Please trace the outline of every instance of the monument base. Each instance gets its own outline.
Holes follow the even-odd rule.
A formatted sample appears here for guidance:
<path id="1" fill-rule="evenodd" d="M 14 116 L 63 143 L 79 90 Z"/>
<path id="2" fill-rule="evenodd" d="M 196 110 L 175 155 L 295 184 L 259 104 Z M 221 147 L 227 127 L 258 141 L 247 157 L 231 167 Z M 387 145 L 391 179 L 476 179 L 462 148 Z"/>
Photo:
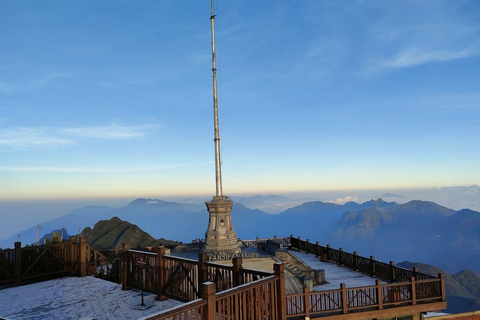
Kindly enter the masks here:
<path id="1" fill-rule="evenodd" d="M 231 221 L 231 211 L 233 207 L 233 202 L 227 196 L 215 196 L 212 201 L 206 203 L 209 214 L 209 222 L 205 237 L 206 244 L 203 251 L 209 254 L 222 255 L 229 255 L 240 254 L 241 250 L 237 240 L 236 234 Z"/>

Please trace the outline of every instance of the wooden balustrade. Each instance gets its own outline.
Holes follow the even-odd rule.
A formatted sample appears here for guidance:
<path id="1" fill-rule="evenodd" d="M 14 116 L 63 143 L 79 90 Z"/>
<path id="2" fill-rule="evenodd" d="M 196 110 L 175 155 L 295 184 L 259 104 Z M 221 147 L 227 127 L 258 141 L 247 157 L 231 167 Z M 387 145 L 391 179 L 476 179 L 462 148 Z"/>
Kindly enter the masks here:
<path id="1" fill-rule="evenodd" d="M 278 237 L 274 236 L 273 238 L 257 238 L 253 240 L 241 240 L 242 244 L 247 248 L 257 248 L 257 247 L 259 243 L 266 243 L 268 240 L 273 241 L 279 243 L 284 247 L 288 247 L 290 244 L 290 237 Z"/>
<path id="2" fill-rule="evenodd" d="M 74 275 L 85 276 L 89 274 L 111 280 L 117 281 L 117 277 L 112 277 L 119 272 L 113 268 L 117 267 L 104 255 L 93 247 L 86 243 L 85 238 L 80 238 L 78 242 L 76 237 L 72 236 L 69 241 L 58 243 L 54 243 L 47 245 L 21 247 L 21 242 L 15 242 L 15 249 L 0 250 L 0 284 L 4 285 L 25 283 L 45 280 L 66 275 Z"/>
<path id="3" fill-rule="evenodd" d="M 201 320 L 206 320 L 202 316 L 207 307 L 208 300 L 204 299 L 198 299 L 187 303 L 183 304 L 177 307 L 158 313 L 158 314 L 145 317 L 138 320 Z"/>
<path id="4" fill-rule="evenodd" d="M 200 299 L 142 319 L 143 320 L 183 320 L 187 319 L 202 320 L 221 320 L 232 319 L 239 320 L 262 319 L 267 320 L 286 319 L 286 313 L 285 304 L 280 302 L 285 300 L 284 270 L 282 264 L 275 264 L 275 273 L 265 278 L 220 292 L 215 291 L 216 285 L 212 282 L 206 282 L 201 285 Z"/>
<path id="5" fill-rule="evenodd" d="M 15 249 L 0 250 L 0 284 L 5 285 L 32 282 L 76 273 L 76 262 L 78 259 L 78 254 L 77 245 L 73 237 L 71 241 L 40 246 L 30 246 L 21 248 L 21 242 L 15 242 Z"/>
<path id="6" fill-rule="evenodd" d="M 205 320 L 222 319 L 283 319 L 301 317 L 314 318 L 324 316 L 389 309 L 393 308 L 426 304 L 445 306 L 445 285 L 444 276 L 440 274 L 438 278 L 419 273 L 417 268 L 410 270 L 396 267 L 393 262 L 389 264 L 378 262 L 373 257 L 367 258 L 332 248 L 290 237 L 290 242 L 292 247 L 351 268 L 393 282 L 385 285 L 379 279 L 374 286 L 347 288 L 343 283 L 339 289 L 313 292 L 306 290 L 302 293 L 285 296 L 285 277 L 283 264 L 274 264 L 274 273 L 243 268 L 241 258 L 234 258 L 231 265 L 208 262 L 206 254 L 199 254 L 198 261 L 166 255 L 163 247 L 158 248 L 155 253 L 130 249 L 128 245 L 123 245 L 122 250 L 116 250 L 100 252 L 87 244 L 84 238 L 80 238 L 78 243 L 73 236 L 69 242 L 44 246 L 21 248 L 20 243 L 16 243 L 15 249 L 0 250 L 0 284 L 30 281 L 68 274 L 87 275 L 85 274 L 106 275 L 116 274 L 124 289 L 132 288 L 143 289 L 155 293 L 160 300 L 169 297 L 192 302 L 149 318 L 162 320 L 199 319 Z M 141 258 L 146 264 L 147 268 L 136 262 Z M 116 264 L 117 270 L 113 269 Z M 123 259 L 121 264 L 119 258 Z"/>
<path id="7" fill-rule="evenodd" d="M 331 248 L 328 244 L 324 246 L 304 240 L 291 236 L 290 243 L 290 248 L 296 249 L 300 251 L 304 251 L 319 256 L 324 255 L 326 260 L 333 261 L 341 265 L 349 268 L 353 270 L 362 272 L 374 277 L 377 277 L 390 282 L 408 282 L 413 277 L 417 280 L 423 280 L 434 279 L 436 278 L 426 274 L 419 273 L 417 267 L 410 270 L 396 266 L 395 266 L 393 262 L 385 263 L 375 260 L 373 256 L 369 258 L 359 256 L 356 252 L 352 253 L 345 252 L 342 248 L 338 249 Z"/>
<path id="8" fill-rule="evenodd" d="M 347 288 L 343 283 L 339 289 L 333 290 L 318 291 L 310 292 L 306 289 L 303 293 L 297 294 L 286 295 L 287 317 L 293 317 L 302 316 L 315 318 L 319 316 L 350 313 L 359 311 L 380 310 L 390 307 L 399 306 L 415 305 L 419 303 L 440 302 L 445 301 L 441 291 L 443 278 L 417 281 L 412 277 L 412 282 L 402 283 L 382 284 L 378 280 L 375 286 L 370 286 L 351 288 Z"/>
<path id="9" fill-rule="evenodd" d="M 0 251 L 0 285 L 7 284 L 14 281 L 15 265 L 15 250 L 13 249 L 6 249 L 8 250 L 4 250 Z"/>
<path id="10" fill-rule="evenodd" d="M 86 268 L 87 274 L 96 276 L 104 279 L 111 280 L 116 280 L 118 271 L 116 270 L 117 266 L 114 262 L 109 259 L 103 254 L 92 246 L 88 244 L 85 244 L 85 250 Z"/>
<path id="11" fill-rule="evenodd" d="M 124 256 L 125 256 L 123 277 L 124 289 L 132 288 L 141 289 L 157 294 L 157 299 L 163 299 L 169 297 L 184 301 L 191 301 L 200 298 L 200 287 L 203 282 L 209 281 L 215 284 L 216 292 L 221 292 L 237 286 L 272 276 L 273 272 L 246 269 L 242 267 L 242 258 L 233 258 L 233 265 L 222 264 L 207 261 L 207 255 L 200 252 L 198 261 L 169 255 L 165 255 L 165 249 L 161 248 L 155 253 L 133 250 L 125 248 Z M 148 260 L 148 268 L 143 269 L 136 266 L 136 260 L 140 257 Z"/>
<path id="12" fill-rule="evenodd" d="M 128 288 L 134 288 L 154 293 L 158 293 L 159 284 L 158 283 L 158 276 L 156 260 L 156 254 L 150 252 L 133 250 L 126 250 L 125 255 L 124 253 L 126 263 L 124 264 L 127 269 L 125 282 Z M 142 258 L 146 264 L 145 269 L 136 264 L 138 258 Z"/>

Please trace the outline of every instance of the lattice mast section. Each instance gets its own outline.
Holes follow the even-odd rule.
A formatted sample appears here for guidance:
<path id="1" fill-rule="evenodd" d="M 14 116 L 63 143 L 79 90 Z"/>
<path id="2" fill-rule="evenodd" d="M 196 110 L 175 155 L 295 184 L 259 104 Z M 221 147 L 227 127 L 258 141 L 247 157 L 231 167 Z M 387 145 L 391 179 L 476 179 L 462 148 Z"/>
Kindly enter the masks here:
<path id="1" fill-rule="evenodd" d="M 212 53 L 212 63 L 213 85 L 213 93 L 214 115 L 214 132 L 215 154 L 215 167 L 216 189 L 216 196 L 222 196 L 222 189 L 221 166 L 220 144 L 219 125 L 218 108 L 217 89 L 216 62 L 215 39 L 215 20 L 213 0 L 211 0 L 211 18 L 210 16 L 211 24 Z"/>

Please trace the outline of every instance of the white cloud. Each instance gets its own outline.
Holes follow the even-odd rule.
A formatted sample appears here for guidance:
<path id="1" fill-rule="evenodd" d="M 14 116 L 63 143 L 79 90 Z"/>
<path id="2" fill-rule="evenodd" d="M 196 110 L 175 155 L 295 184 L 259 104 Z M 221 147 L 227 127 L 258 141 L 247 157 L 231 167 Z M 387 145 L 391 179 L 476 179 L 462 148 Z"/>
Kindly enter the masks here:
<path id="1" fill-rule="evenodd" d="M 80 127 L 66 128 L 60 129 L 61 132 L 72 135 L 78 137 L 87 138 L 110 139 L 128 139 L 142 137 L 149 133 L 150 133 L 157 129 L 160 126 L 152 124 L 151 125 L 131 126 L 123 126 L 115 124 L 110 124 L 112 125 L 89 127 Z"/>
<path id="2" fill-rule="evenodd" d="M 334 201 L 331 201 L 337 204 L 344 204 L 351 201 L 356 202 L 358 202 L 359 198 L 355 196 L 344 196 L 346 197 L 338 198 Z"/>
<path id="3" fill-rule="evenodd" d="M 15 92 L 15 90 L 14 86 L 6 83 L 0 83 L 0 93 L 5 93 L 10 94 Z"/>
<path id="4" fill-rule="evenodd" d="M 0 131 L 0 149 L 15 150 L 23 150 L 37 147 L 44 148 L 53 148 L 74 143 L 72 140 L 52 135 L 52 130 L 48 127 L 16 127 Z"/>
<path id="5" fill-rule="evenodd" d="M 45 126 L 37 127 L 13 127 L 6 129 L 0 130 L 0 151 L 12 151 L 32 149 L 50 149 L 78 143 L 83 139 L 130 139 L 139 138 L 155 131 L 160 126 L 153 124 L 134 126 L 124 126 L 116 124 L 110 124 L 103 126 L 83 127 L 61 128 L 54 128 Z"/>
<path id="6" fill-rule="evenodd" d="M 398 54 L 390 59 L 386 59 L 379 64 L 379 68 L 402 68 L 415 66 L 429 63 L 450 61 L 465 58 L 476 56 L 480 54 L 480 51 L 472 49 L 465 49 L 458 51 L 427 50 L 424 50 L 416 48 L 409 48 L 402 51 Z"/>
<path id="7" fill-rule="evenodd" d="M 50 84 L 55 82 L 58 79 L 60 79 L 73 76 L 73 74 L 60 72 L 51 72 L 39 77 L 32 79 L 30 83 L 32 87 L 42 88 Z"/>
<path id="8" fill-rule="evenodd" d="M 142 166 L 92 166 L 80 167 L 58 166 L 0 166 L 0 172 L 28 172 L 49 173 L 53 172 L 62 173 L 106 173 L 129 172 L 150 172 L 170 170 L 174 168 L 187 167 L 201 165 L 211 165 L 211 162 L 199 162 L 197 163 L 184 163 L 172 164 L 156 165 L 152 166 L 148 165 Z"/>

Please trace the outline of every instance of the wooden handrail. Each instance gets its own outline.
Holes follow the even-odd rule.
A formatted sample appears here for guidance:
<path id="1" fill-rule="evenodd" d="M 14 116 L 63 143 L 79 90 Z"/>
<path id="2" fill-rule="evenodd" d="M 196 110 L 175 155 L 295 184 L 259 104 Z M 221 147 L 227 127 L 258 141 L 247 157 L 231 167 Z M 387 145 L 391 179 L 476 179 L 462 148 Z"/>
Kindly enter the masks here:
<path id="1" fill-rule="evenodd" d="M 158 320 L 175 319 L 179 316 L 183 314 L 188 314 L 189 310 L 191 312 L 195 310 L 203 309 L 207 304 L 207 300 L 203 299 L 198 299 L 172 308 L 160 312 L 154 315 L 147 316 L 137 320 Z M 198 319 L 194 317 L 191 317 L 191 319 Z"/>
<path id="2" fill-rule="evenodd" d="M 411 277 L 415 277 L 417 280 L 436 279 L 436 278 L 427 274 L 419 273 L 418 270 L 411 270 L 396 266 L 393 262 L 388 263 L 384 263 L 376 260 L 372 257 L 368 258 L 357 255 L 359 254 L 345 252 L 341 248 L 337 249 L 331 248 L 328 244 L 324 246 L 314 243 L 300 239 L 300 237 L 295 238 L 291 235 L 290 243 L 290 247 L 302 251 L 318 255 L 325 254 L 327 259 L 354 270 L 358 270 L 367 274 L 378 277 L 390 282 L 409 282 Z M 368 264 L 368 268 L 364 266 Z"/>
<path id="3" fill-rule="evenodd" d="M 242 285 L 235 287 L 216 293 L 217 299 L 224 298 L 252 289 L 252 288 L 261 286 L 268 283 L 278 281 L 278 277 L 274 275 L 272 275 L 269 277 L 261 279 Z"/>
<path id="4" fill-rule="evenodd" d="M 171 260 L 182 262 L 185 262 L 193 264 L 198 264 L 198 260 L 191 259 L 179 257 L 168 255 L 167 255 L 162 256 L 166 259 Z M 155 256 L 157 255 L 155 252 Z"/>
<path id="5" fill-rule="evenodd" d="M 287 308 L 289 317 L 298 316 L 302 316 L 312 313 L 328 313 L 341 311 L 347 313 L 364 309 L 370 309 L 373 307 L 381 309 L 386 306 L 401 304 L 414 305 L 418 302 L 437 302 L 444 301 L 441 289 L 444 279 L 439 277 L 438 279 L 420 280 L 411 282 L 384 284 L 378 281 L 376 286 L 368 286 L 347 288 L 342 284 L 341 288 L 330 290 L 310 292 L 306 291 L 302 293 L 286 295 Z M 309 300 L 312 296 L 317 297 L 312 300 L 318 302 L 310 307 Z M 308 306 L 313 310 L 305 310 Z M 422 298 L 417 298 L 418 294 Z"/>

